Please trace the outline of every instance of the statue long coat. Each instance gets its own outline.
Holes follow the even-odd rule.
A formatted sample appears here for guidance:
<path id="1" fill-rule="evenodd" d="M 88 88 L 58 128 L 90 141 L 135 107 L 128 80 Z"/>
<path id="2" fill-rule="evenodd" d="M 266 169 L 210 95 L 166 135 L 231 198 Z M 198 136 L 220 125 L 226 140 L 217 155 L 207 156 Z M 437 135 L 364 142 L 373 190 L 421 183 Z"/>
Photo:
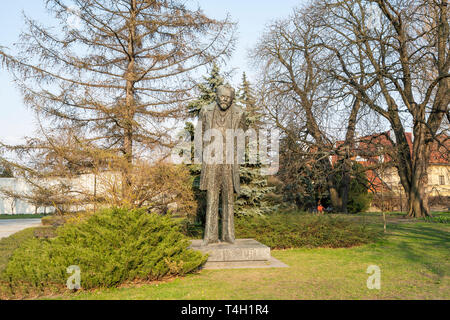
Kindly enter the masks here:
<path id="1" fill-rule="evenodd" d="M 202 108 L 199 115 L 199 124 L 201 124 L 201 140 L 202 146 L 199 150 L 204 150 L 205 143 L 203 141 L 204 132 L 212 128 L 213 117 L 215 108 L 219 108 L 216 102 L 214 102 Z M 232 129 L 236 130 L 241 129 L 245 131 L 247 129 L 246 122 L 246 113 L 239 107 L 233 103 L 230 107 L 232 114 Z M 234 163 L 232 167 L 232 175 L 234 190 L 237 194 L 240 194 L 240 179 L 239 172 L 240 166 L 237 161 L 238 148 L 243 148 L 244 146 L 234 144 Z M 209 183 L 208 179 L 212 176 L 208 172 L 211 166 L 202 161 L 202 168 L 200 178 L 200 190 L 207 190 Z M 203 159 L 201 156 L 199 159 Z"/>

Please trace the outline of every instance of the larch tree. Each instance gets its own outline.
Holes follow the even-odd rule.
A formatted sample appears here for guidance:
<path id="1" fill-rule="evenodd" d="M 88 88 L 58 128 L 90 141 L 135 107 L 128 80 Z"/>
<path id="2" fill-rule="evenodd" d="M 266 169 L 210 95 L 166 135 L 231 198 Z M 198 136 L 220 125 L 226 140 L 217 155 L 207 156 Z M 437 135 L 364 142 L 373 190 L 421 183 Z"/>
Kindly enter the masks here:
<path id="1" fill-rule="evenodd" d="M 200 9 L 189 9 L 182 0 L 45 0 L 46 8 L 57 19 L 54 27 L 45 27 L 39 22 L 26 17 L 26 31 L 21 34 L 16 53 L 12 54 L 5 49 L 0 49 L 0 57 L 3 66 L 10 70 L 27 106 L 36 114 L 40 124 L 39 135 L 20 146 L 3 146 L 27 155 L 33 165 L 22 172 L 41 177 L 72 177 L 76 174 L 106 171 L 118 171 L 120 176 L 120 202 L 129 203 L 133 200 L 132 189 L 133 174 L 140 174 L 133 169 L 134 162 L 144 159 L 156 160 L 151 151 L 173 146 L 170 130 L 171 120 L 182 119 L 185 114 L 185 105 L 190 100 L 196 77 L 203 68 L 218 59 L 227 58 L 233 50 L 235 25 L 228 18 L 221 21 L 207 17 Z"/>

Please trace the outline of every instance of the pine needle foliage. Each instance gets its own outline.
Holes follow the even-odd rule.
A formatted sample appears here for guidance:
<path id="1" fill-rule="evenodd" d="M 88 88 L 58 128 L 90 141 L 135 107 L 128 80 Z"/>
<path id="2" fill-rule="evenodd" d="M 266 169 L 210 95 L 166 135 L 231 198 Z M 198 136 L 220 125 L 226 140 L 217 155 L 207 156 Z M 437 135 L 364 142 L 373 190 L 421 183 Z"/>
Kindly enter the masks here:
<path id="1" fill-rule="evenodd" d="M 207 261 L 201 253 L 188 249 L 190 243 L 180 231 L 179 223 L 172 218 L 148 213 L 143 209 L 130 210 L 116 208 L 102 211 L 79 221 L 66 224 L 57 230 L 57 237 L 53 239 L 31 239 L 15 251 L 1 277 L 3 284 L 0 288 L 7 288 L 14 294 L 26 291 L 42 291 L 51 287 L 63 289 L 68 278 L 67 267 L 75 265 L 81 268 L 81 288 L 86 289 L 102 287 L 115 287 L 127 281 L 151 281 L 173 276 L 181 276 L 194 271 Z"/>
<path id="2" fill-rule="evenodd" d="M 235 205 L 235 213 L 239 216 L 247 216 L 268 214 L 274 211 L 277 207 L 270 203 L 265 197 L 268 193 L 273 191 L 275 188 L 269 186 L 267 176 L 261 175 L 261 164 L 259 160 L 259 153 L 257 157 L 258 160 L 256 164 L 250 164 L 248 155 L 249 149 L 247 144 L 246 153 L 246 163 L 242 165 L 240 170 L 241 184 L 241 193 L 236 200 Z M 262 129 L 264 124 L 262 120 L 263 116 L 261 109 L 258 107 L 252 86 L 243 72 L 242 82 L 239 88 L 237 96 L 238 103 L 247 114 L 247 127 L 253 129 L 258 133 Z"/>

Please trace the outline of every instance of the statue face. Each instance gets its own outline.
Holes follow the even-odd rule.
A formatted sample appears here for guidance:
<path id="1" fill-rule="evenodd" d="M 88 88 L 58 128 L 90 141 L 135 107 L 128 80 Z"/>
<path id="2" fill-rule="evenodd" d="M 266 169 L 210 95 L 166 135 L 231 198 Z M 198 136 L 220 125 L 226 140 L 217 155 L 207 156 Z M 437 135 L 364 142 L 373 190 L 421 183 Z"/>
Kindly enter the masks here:
<path id="1" fill-rule="evenodd" d="M 234 95 L 232 91 L 232 90 L 225 88 L 219 88 L 217 92 L 217 102 L 220 108 L 224 111 L 228 109 L 231 106 L 234 99 Z"/>

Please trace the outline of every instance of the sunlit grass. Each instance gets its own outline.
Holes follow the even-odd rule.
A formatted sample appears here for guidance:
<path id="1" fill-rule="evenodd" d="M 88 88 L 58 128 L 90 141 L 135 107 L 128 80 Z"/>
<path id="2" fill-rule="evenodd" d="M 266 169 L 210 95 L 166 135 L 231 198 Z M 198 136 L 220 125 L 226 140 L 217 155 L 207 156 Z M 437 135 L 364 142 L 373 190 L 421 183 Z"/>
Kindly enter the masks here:
<path id="1" fill-rule="evenodd" d="M 204 270 L 199 273 L 164 283 L 143 285 L 136 287 L 108 289 L 64 295 L 57 298 L 64 299 L 189 299 L 234 299 L 241 300 L 264 299 L 444 299 L 450 298 L 450 226 L 443 224 L 417 222 L 415 223 L 400 223 L 389 225 L 386 237 L 376 243 L 359 247 L 340 249 L 295 249 L 280 251 L 272 251 L 272 255 L 290 266 L 289 268 L 271 269 L 250 269 Z M 365 284 L 369 275 L 365 272 L 370 264 L 381 267 L 381 290 L 369 290 Z"/>

